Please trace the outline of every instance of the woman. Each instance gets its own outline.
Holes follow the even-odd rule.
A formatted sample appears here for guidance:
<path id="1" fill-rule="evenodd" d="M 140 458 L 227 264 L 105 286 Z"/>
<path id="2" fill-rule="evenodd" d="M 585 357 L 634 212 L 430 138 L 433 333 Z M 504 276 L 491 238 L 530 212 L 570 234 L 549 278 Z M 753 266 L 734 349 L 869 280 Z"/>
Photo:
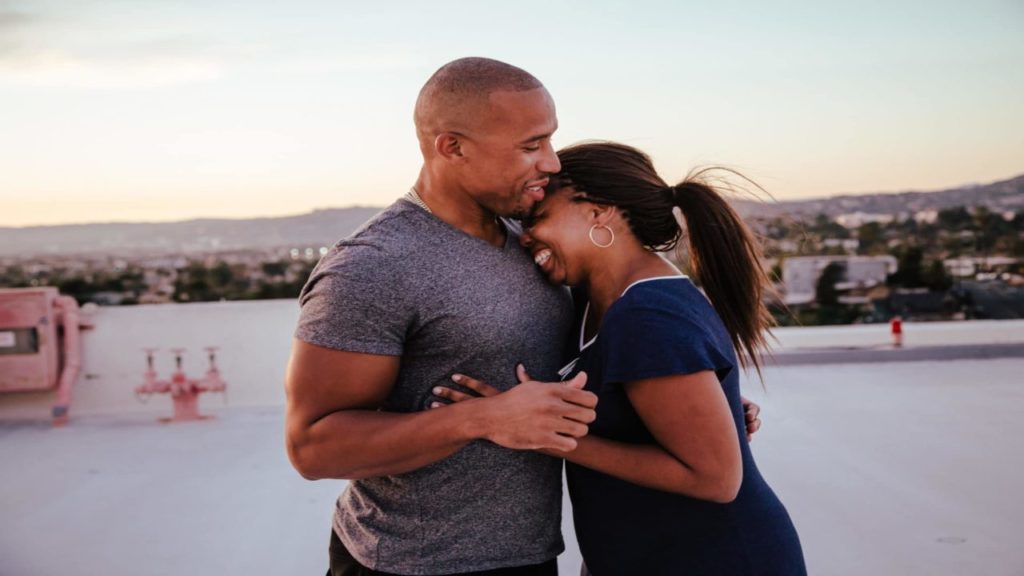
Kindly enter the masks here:
<path id="1" fill-rule="evenodd" d="M 739 367 L 752 364 L 757 370 L 771 318 L 760 299 L 767 281 L 759 261 L 759 247 L 739 217 L 713 188 L 692 178 L 672 187 L 658 176 L 648 156 L 633 148 L 615 143 L 587 143 L 559 151 L 563 173 L 524 226 L 523 243 L 551 281 L 576 287 L 582 309 L 563 378 L 587 372 L 586 388 L 598 395 L 597 418 L 573 451 L 564 454 L 577 536 L 586 566 L 596 575 L 801 575 L 806 573 L 798 537 L 785 509 L 759 473 L 747 443 L 739 390 Z M 707 296 L 657 252 L 675 247 L 686 227 L 692 267 Z M 486 384 L 458 374 L 454 381 L 484 396 L 498 393 Z M 457 402 L 471 396 L 447 389 L 441 396 Z M 529 378 L 520 368 L 520 380 Z"/>

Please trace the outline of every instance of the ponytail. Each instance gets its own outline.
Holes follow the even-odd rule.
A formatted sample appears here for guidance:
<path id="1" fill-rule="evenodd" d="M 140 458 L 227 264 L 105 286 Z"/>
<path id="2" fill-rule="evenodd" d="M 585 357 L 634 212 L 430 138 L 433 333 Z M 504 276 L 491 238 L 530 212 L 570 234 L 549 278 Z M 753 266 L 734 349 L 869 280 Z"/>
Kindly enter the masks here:
<path id="1" fill-rule="evenodd" d="M 673 202 L 685 220 L 691 270 L 726 327 L 741 363 L 745 368 L 752 364 L 760 376 L 761 372 L 760 353 L 767 349 L 766 333 L 775 324 L 774 319 L 763 302 L 763 297 L 770 287 L 770 281 L 762 266 L 760 245 L 743 221 L 723 197 L 711 186 L 700 180 L 699 173 L 670 188 Z"/>

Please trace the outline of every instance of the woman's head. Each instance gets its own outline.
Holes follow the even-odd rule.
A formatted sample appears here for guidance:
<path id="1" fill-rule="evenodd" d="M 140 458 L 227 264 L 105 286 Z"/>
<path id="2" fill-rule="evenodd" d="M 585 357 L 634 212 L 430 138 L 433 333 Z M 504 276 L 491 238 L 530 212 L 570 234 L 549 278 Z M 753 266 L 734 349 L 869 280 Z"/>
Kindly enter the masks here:
<path id="1" fill-rule="evenodd" d="M 583 281 L 593 266 L 602 266 L 602 246 L 614 237 L 623 247 L 636 243 L 653 252 L 674 249 L 684 234 L 672 210 L 677 207 L 685 220 L 691 270 L 721 317 L 744 364 L 743 353 L 759 368 L 758 351 L 766 347 L 764 332 L 773 322 L 761 299 L 770 284 L 760 262 L 761 250 L 757 241 L 728 203 L 713 187 L 702 180 L 708 171 L 699 172 L 672 186 L 658 175 L 649 157 L 635 148 L 613 142 L 594 142 L 574 145 L 557 152 L 563 170 L 552 182 L 547 195 L 534 212 L 535 221 L 527 220 L 527 242 L 538 241 L 532 246 L 535 260 L 553 281 L 574 284 Z"/>
<path id="2" fill-rule="evenodd" d="M 577 201 L 589 201 L 596 204 L 616 207 L 628 225 L 630 231 L 643 246 L 656 252 L 673 248 L 680 237 L 681 231 L 672 214 L 673 200 L 672 188 L 658 175 L 649 157 L 641 151 L 626 145 L 610 142 L 594 142 L 570 146 L 559 151 L 558 156 L 563 166 L 559 178 L 562 183 L 571 183 L 577 194 Z"/>

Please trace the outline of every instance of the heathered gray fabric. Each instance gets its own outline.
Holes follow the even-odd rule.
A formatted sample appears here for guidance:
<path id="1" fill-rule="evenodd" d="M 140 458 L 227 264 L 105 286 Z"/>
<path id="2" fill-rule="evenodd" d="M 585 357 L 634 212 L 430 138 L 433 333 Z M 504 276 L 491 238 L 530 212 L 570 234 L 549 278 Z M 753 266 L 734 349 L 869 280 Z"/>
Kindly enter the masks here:
<path id="1" fill-rule="evenodd" d="M 548 284 L 518 242 L 517 230 L 511 229 L 503 250 L 451 227 L 406 200 L 400 200 L 334 247 L 318 264 L 299 298 L 302 308 L 296 336 L 306 342 L 324 347 L 365 353 L 401 356 L 401 370 L 384 410 L 404 413 L 429 409 L 434 385 L 449 383 L 451 373 L 471 374 L 505 390 L 513 385 L 515 363 L 524 362 L 533 377 L 556 382 L 561 350 L 572 318 L 569 292 Z M 508 450 L 486 441 L 475 441 L 448 458 L 408 474 L 353 481 L 338 500 L 333 527 L 355 558 L 372 569 L 398 574 L 427 575 L 485 570 L 545 562 L 564 550 L 561 534 L 561 461 L 531 452 Z"/>

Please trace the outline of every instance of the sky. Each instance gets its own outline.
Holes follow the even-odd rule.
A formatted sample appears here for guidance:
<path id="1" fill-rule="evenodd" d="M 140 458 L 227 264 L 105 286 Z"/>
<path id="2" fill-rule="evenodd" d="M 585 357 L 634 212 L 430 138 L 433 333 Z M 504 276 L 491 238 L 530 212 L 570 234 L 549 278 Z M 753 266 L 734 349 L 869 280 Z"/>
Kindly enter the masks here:
<path id="1" fill-rule="evenodd" d="M 615 139 L 648 151 L 665 179 L 678 180 L 694 167 L 714 164 L 739 169 L 781 200 L 859 193 L 936 189 L 1002 180 L 1024 172 L 1024 0 L 843 2 L 524 0 L 516 1 L 353 2 L 189 0 L 0 1 L 0 226 L 122 221 L 167 221 L 201 217 L 237 218 L 299 214 L 319 208 L 387 205 L 406 191 L 418 174 L 420 160 L 411 112 L 420 86 L 443 63 L 464 56 L 488 56 L 520 66 L 537 76 L 555 97 L 560 127 L 553 140 L 556 147 L 587 139 Z"/>

